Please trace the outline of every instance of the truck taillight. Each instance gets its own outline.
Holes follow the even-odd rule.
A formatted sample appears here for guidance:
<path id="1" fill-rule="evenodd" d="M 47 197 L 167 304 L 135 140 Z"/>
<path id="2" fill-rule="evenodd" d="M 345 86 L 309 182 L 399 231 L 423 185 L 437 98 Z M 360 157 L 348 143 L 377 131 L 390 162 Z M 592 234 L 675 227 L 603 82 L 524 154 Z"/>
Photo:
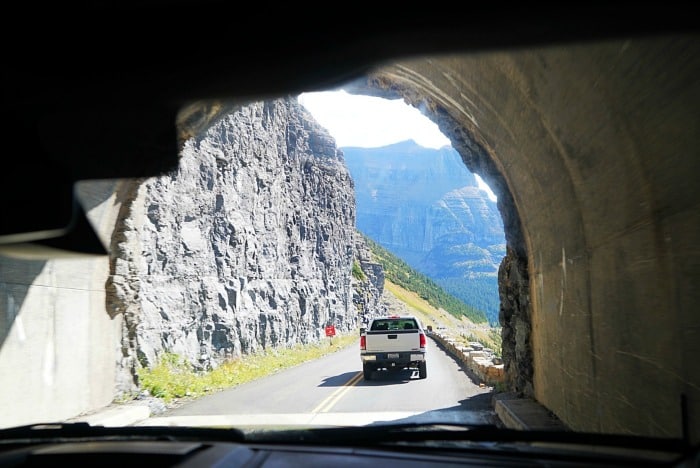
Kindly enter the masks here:
<path id="1" fill-rule="evenodd" d="M 366 350 L 366 335 L 365 337 L 364 335 L 360 337 L 360 349 L 362 350 Z"/>
<path id="2" fill-rule="evenodd" d="M 420 333 L 419 336 L 420 349 L 421 348 L 425 348 L 426 346 L 426 338 L 424 333 Z"/>

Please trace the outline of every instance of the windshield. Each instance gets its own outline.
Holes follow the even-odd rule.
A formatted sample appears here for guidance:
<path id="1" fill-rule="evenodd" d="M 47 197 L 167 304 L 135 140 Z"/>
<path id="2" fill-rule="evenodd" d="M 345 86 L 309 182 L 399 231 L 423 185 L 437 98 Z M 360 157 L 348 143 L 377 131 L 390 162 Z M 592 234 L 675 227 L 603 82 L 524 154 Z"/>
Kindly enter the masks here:
<path id="1" fill-rule="evenodd" d="M 424 146 L 411 136 L 364 147 L 341 134 L 298 94 L 239 101 L 194 101 L 177 108 L 177 159 L 167 170 L 136 177 L 82 177 L 71 186 L 77 242 L 57 244 L 7 236 L 0 252 L 2 427 L 77 421 L 109 427 L 235 428 L 244 431 L 361 427 L 424 423 L 532 431 L 560 431 L 696 441 L 700 433 L 700 377 L 696 362 L 698 319 L 693 300 L 698 287 L 698 113 L 700 64 L 696 38 L 679 35 L 409 58 L 385 62 L 333 89 L 311 89 L 304 92 L 338 92 L 399 103 L 419 112 L 446 139 L 434 147 Z M 78 151 L 84 146 L 60 139 L 61 150 Z M 154 147 L 145 131 L 134 148 Z M 87 252 L 89 245 L 102 245 L 104 252 Z"/>
<path id="2" fill-rule="evenodd" d="M 403 329 L 411 330 L 419 328 L 416 319 L 412 318 L 389 318 L 385 319 L 377 319 L 373 320 L 370 330 L 372 331 L 383 330 L 405 330 Z"/>

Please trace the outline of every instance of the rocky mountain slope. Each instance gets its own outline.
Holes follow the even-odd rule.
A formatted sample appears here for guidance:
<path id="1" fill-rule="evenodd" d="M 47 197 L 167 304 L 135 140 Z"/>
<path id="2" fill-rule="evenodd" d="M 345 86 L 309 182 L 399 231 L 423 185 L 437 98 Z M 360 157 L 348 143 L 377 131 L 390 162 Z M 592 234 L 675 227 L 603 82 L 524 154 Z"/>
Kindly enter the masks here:
<path id="1" fill-rule="evenodd" d="M 497 323 L 499 305 L 497 273 L 500 263 L 505 255 L 505 239 L 502 219 L 496 205 L 478 185 L 475 177 L 466 167 L 457 152 L 449 146 L 438 149 L 424 148 L 410 140 L 380 148 L 341 147 L 356 188 L 358 230 L 439 284 L 448 292 L 486 313 L 491 323 Z"/>

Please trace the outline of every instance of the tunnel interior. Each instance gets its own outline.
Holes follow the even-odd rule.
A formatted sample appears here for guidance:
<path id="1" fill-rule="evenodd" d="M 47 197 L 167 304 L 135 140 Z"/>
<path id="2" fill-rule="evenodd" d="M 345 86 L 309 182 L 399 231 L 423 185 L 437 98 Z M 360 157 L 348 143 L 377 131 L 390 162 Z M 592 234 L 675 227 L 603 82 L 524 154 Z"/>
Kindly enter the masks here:
<path id="1" fill-rule="evenodd" d="M 472 172 L 480 175 L 497 194 L 509 249 L 498 276 L 505 350 L 513 389 L 538 400 L 574 430 L 700 439 L 700 316 L 697 312 L 700 257 L 699 147 L 700 49 L 696 30 L 658 34 L 670 18 L 656 10 L 637 11 L 645 20 L 630 25 L 627 8 L 607 11 L 604 24 L 582 15 L 568 24 L 549 6 L 523 27 L 523 19 L 513 14 L 496 23 L 462 17 L 433 19 L 440 29 L 414 35 L 422 22 L 407 24 L 397 35 L 359 23 L 351 41 L 343 43 L 336 24 L 295 24 L 289 40 L 274 48 L 278 55 L 260 55 L 260 50 L 229 47 L 231 43 L 249 44 L 251 35 L 245 28 L 209 27 L 172 47 L 166 38 L 181 37 L 178 22 L 163 23 L 144 11 L 134 23 L 127 8 L 108 25 L 95 20 L 88 32 L 78 26 L 82 19 L 38 25 L 53 39 L 34 55 L 12 50 L 8 59 L 7 109 L 13 117 L 8 153 L 34 156 L 11 158 L 2 174 L 7 204 L 6 218 L 20 221 L 2 225 L 0 248 L 12 250 L 15 242 L 36 241 L 34 220 L 41 219 L 44 237 L 72 223 L 72 182 L 84 179 L 151 176 L 176 165 L 178 136 L 173 125 L 182 106 L 194 101 L 233 96 L 241 100 L 343 86 L 347 91 L 402 98 L 437 123 Z M 82 55 L 77 32 L 87 32 L 103 53 L 88 60 Z M 546 31 L 567 39 L 566 45 L 536 45 Z M 434 55 L 427 44 L 444 32 L 438 49 L 472 51 Z M 132 24 L 132 42 L 116 41 L 126 23 Z M 34 217 L 24 216 L 49 199 L 56 202 Z M 17 182 L 15 174 L 31 174 L 34 184 Z M 596 32 L 609 38 L 575 42 L 576 36 L 593 38 Z M 399 51 L 431 52 L 413 59 Z M 203 64 L 218 64 L 206 80 Z M 378 56 L 400 56 L 390 62 L 376 63 Z M 192 11 L 178 11 L 193 24 Z M 185 57 L 196 57 L 196 62 L 183 66 Z M 300 29 L 320 34 L 297 36 Z M 29 153 L 24 142 L 38 142 Z M 512 50 L 497 47 L 520 44 Z M 471 27 L 472 34 L 456 34 Z M 646 27 L 655 34 L 639 34 Z M 281 25 L 290 26 L 286 14 Z"/>

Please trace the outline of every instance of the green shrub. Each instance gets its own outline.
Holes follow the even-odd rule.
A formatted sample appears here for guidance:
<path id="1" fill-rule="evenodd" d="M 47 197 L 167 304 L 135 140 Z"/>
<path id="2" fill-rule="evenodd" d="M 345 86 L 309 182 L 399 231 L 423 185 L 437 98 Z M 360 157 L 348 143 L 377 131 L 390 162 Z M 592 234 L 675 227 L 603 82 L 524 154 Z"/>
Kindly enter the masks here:
<path id="1" fill-rule="evenodd" d="M 364 281 L 366 280 L 366 276 L 363 271 L 357 260 L 353 260 L 352 271 L 352 276 L 356 279 L 360 281 Z"/>

